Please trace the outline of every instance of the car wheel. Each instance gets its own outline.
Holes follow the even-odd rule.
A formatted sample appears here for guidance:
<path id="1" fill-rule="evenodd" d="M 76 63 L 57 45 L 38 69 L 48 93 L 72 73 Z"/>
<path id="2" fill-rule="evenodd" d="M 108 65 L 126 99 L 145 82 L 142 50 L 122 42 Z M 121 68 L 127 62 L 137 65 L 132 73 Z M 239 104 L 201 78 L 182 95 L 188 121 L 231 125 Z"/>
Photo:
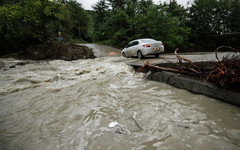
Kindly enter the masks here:
<path id="1" fill-rule="evenodd" d="M 156 59 L 158 57 L 159 57 L 160 54 L 155 54 Z"/>
<path id="2" fill-rule="evenodd" d="M 140 59 L 144 58 L 143 57 L 143 56 L 141 52 L 142 51 L 138 51 L 137 53 L 137 57 Z"/>
<path id="3" fill-rule="evenodd" d="M 125 57 L 126 57 L 126 55 L 123 51 L 122 56 Z"/>

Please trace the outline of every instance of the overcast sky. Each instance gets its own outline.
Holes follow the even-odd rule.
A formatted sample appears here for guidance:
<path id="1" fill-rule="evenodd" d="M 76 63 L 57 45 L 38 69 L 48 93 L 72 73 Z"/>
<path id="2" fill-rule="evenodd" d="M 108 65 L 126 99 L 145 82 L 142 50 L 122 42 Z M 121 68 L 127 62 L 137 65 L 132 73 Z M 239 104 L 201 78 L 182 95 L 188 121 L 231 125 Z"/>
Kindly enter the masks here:
<path id="1" fill-rule="evenodd" d="M 78 2 L 82 4 L 83 8 L 87 10 L 92 10 L 92 7 L 91 6 L 95 4 L 98 0 L 77 0 Z M 178 4 L 180 4 L 184 6 L 186 6 L 188 1 L 193 1 L 191 0 L 176 0 Z M 170 1 L 168 0 L 154 0 L 152 1 L 156 4 L 159 4 L 159 2 Z"/>

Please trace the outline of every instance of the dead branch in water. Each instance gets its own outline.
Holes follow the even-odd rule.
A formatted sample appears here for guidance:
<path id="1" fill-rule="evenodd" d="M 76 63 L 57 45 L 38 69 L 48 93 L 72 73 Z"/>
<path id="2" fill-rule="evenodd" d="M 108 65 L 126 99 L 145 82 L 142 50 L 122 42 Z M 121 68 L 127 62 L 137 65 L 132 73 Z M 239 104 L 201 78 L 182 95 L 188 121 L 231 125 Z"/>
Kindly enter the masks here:
<path id="1" fill-rule="evenodd" d="M 179 73 L 181 72 L 186 73 L 188 73 L 182 70 L 182 72 L 180 69 L 168 68 L 158 66 L 152 65 L 151 65 L 149 61 L 145 61 L 143 66 L 138 68 L 135 73 L 135 74 L 141 72 L 146 74 L 146 73 L 150 71 L 150 69 L 156 69 L 160 71 L 166 71 Z"/>
<path id="2" fill-rule="evenodd" d="M 217 85 L 224 87 L 239 86 L 240 84 L 240 61 L 239 56 L 236 56 L 236 53 L 239 53 L 239 50 L 226 46 L 220 46 L 215 50 L 215 54 L 216 58 L 218 61 L 212 70 L 208 70 L 203 73 L 198 66 L 191 61 L 179 55 L 177 52 L 179 49 L 177 48 L 174 52 L 174 53 L 177 57 L 179 60 L 179 64 L 173 63 L 175 62 L 167 61 L 169 62 L 176 65 L 177 68 L 170 68 L 162 67 L 150 64 L 150 62 L 148 61 L 144 62 L 144 65 L 136 70 L 135 74 L 141 72 L 146 74 L 148 72 L 153 69 L 159 71 L 165 71 L 178 73 L 189 74 L 194 74 L 199 76 L 200 77 L 205 77 L 206 80 L 212 82 Z M 230 50 L 232 50 L 236 52 L 231 58 L 225 57 L 220 61 L 217 54 L 219 49 L 221 49 L 222 48 L 226 48 Z M 182 65 L 182 60 L 183 60 L 189 63 L 192 67 L 186 67 Z"/>
<path id="3" fill-rule="evenodd" d="M 133 120 L 136 125 L 139 129 L 139 130 L 143 130 L 143 129 L 138 123 L 134 117 L 132 117 Z"/>

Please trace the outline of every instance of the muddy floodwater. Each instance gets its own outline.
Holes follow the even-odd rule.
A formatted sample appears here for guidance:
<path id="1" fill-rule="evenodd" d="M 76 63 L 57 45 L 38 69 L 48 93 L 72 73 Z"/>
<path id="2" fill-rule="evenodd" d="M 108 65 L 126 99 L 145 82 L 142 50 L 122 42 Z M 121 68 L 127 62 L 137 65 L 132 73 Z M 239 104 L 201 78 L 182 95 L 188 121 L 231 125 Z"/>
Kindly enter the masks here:
<path id="1" fill-rule="evenodd" d="M 0 150 L 61 150 L 127 150 L 156 149 L 163 150 L 168 149 L 185 150 L 189 149 L 206 150 L 236 150 L 240 149 L 240 108 L 222 102 L 202 95 L 198 95 L 190 93 L 184 90 L 178 89 L 163 83 L 146 80 L 142 74 L 135 75 L 131 67 L 125 64 L 126 58 L 115 58 L 108 57 L 92 60 L 80 60 L 68 62 L 59 60 L 49 61 L 30 61 L 23 65 L 16 65 L 20 60 L 6 59 L 1 59 L 0 78 Z"/>

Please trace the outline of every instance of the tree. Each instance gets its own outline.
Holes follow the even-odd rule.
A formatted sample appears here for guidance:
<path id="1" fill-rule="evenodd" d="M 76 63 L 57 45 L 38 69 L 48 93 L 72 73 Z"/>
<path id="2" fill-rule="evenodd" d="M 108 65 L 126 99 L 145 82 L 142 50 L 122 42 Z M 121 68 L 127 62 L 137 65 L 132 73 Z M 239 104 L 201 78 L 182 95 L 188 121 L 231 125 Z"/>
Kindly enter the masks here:
<path id="1" fill-rule="evenodd" d="M 138 9 L 138 13 L 142 14 L 142 15 L 146 14 L 148 9 L 154 6 L 153 1 L 151 0 L 140 0 L 139 2 Z"/>
<path id="2" fill-rule="evenodd" d="M 224 36 L 224 34 L 234 32 L 239 32 L 240 25 L 239 20 L 240 22 L 240 11 L 239 13 L 240 7 L 240 2 L 237 0 L 210 0 L 212 1 L 204 0 L 195 0 L 193 4 L 190 8 L 190 20 L 189 25 L 192 29 L 192 42 L 196 43 L 196 46 L 201 49 L 213 49 L 219 46 L 224 45 L 237 45 L 236 37 L 235 35 L 231 36 Z"/>
<path id="3" fill-rule="evenodd" d="M 176 47 L 186 47 L 188 39 L 190 33 L 190 29 L 183 23 L 186 19 L 181 16 L 187 11 L 182 8 L 178 7 L 181 13 L 174 15 L 167 10 L 168 6 L 164 7 L 155 6 L 152 0 L 136 0 L 132 1 L 128 0 L 124 1 L 122 7 L 117 7 L 110 9 L 109 8 L 114 5 L 116 1 L 112 1 L 107 4 L 105 0 L 100 0 L 94 7 L 96 12 L 96 16 L 98 20 L 95 25 L 95 32 L 98 36 L 98 40 L 109 41 L 106 43 L 119 47 L 123 47 L 131 40 L 138 38 L 143 38 L 145 37 L 154 38 L 158 40 L 162 40 L 165 44 L 166 48 L 171 52 Z"/>
<path id="4" fill-rule="evenodd" d="M 23 10 L 21 6 L 17 5 L 5 5 L 0 7 L 0 47 L 1 51 L 0 53 L 4 53 L 8 50 L 12 50 L 16 48 L 18 46 L 20 46 L 20 48 L 24 47 L 25 42 L 24 41 L 22 38 L 25 30 L 24 25 L 23 23 L 19 24 L 19 23 L 22 19 L 23 14 Z M 19 40 L 18 42 L 16 41 Z"/>
<path id="5" fill-rule="evenodd" d="M 36 1 L 28 0 L 19 0 L 18 3 L 12 4 L 6 4 L 0 7 L 0 31 L 1 29 L 0 36 L 2 41 L 0 46 L 2 50 L 25 50 L 30 45 L 38 44 L 46 40 L 50 37 L 53 30 L 54 24 L 53 22 L 59 18 L 60 9 L 59 5 L 47 0 L 34 0 Z"/>
<path id="6" fill-rule="evenodd" d="M 123 10 L 125 6 L 126 2 L 126 0 L 107 0 L 109 1 L 113 11 L 116 11 L 118 9 L 122 9 Z"/>
<path id="7" fill-rule="evenodd" d="M 218 22 L 222 22 L 217 20 L 219 19 L 219 17 L 217 17 L 218 13 L 217 11 L 218 11 L 217 7 L 218 3 L 217 0 L 210 0 L 212 1 L 204 0 L 195 0 L 194 3 L 190 9 L 190 15 L 192 23 L 191 25 L 196 31 L 206 35 L 209 34 L 214 34 L 220 31 L 215 30 L 218 28 Z"/>
<path id="8" fill-rule="evenodd" d="M 96 15 L 94 19 L 95 21 L 95 23 L 103 23 L 105 21 L 105 17 L 106 17 L 109 11 L 109 6 L 107 4 L 106 0 L 100 0 L 100 1 L 96 3 L 97 4 L 93 6 L 93 8 L 96 13 Z"/>
<path id="9" fill-rule="evenodd" d="M 229 14 L 228 18 L 225 19 L 227 19 L 226 21 L 230 23 L 227 25 L 227 29 L 228 27 L 230 31 L 235 32 L 240 32 L 240 1 L 238 0 L 228 0 L 229 2 L 230 4 L 229 5 L 225 5 L 225 6 L 229 6 L 228 9 L 230 13 Z M 226 3 L 227 0 L 224 1 Z"/>
<path id="10" fill-rule="evenodd" d="M 59 31 L 61 31 L 64 38 L 81 38 L 90 40 L 91 18 L 85 10 L 81 6 L 81 5 L 74 0 L 67 1 L 61 0 L 56 0 L 52 1 L 48 0 L 11 0 L 7 1 L 1 1 L 2 6 L 0 6 L 0 49 L 5 52 L 11 50 L 18 51 L 22 50 L 25 51 L 29 47 L 44 43 L 47 41 L 52 41 L 57 36 Z"/>
<path id="11" fill-rule="evenodd" d="M 106 1 L 107 0 L 101 0 L 97 2 L 96 5 L 93 6 L 94 12 L 95 12 L 93 16 L 94 31 L 95 35 L 94 36 L 94 40 L 99 41 L 106 40 L 105 25 L 107 15 L 108 17 L 109 10 L 109 6 Z"/>
<path id="12" fill-rule="evenodd" d="M 70 2 L 66 2 L 66 12 L 64 12 L 68 15 L 65 17 L 64 24 L 66 24 L 68 35 L 69 33 L 72 37 L 77 38 L 89 39 L 90 34 L 89 31 L 91 27 L 92 23 L 92 21 L 90 15 L 80 6 L 82 5 L 73 0 L 68 1 Z"/>
<path id="13" fill-rule="evenodd" d="M 188 41 L 188 38 L 190 34 L 190 30 L 191 29 L 186 26 L 180 26 L 179 23 L 180 22 L 178 17 L 172 17 L 171 13 L 166 13 L 165 9 L 160 9 L 157 7 L 151 7 L 153 8 L 147 10 L 147 13 L 142 17 L 143 18 L 138 20 L 140 25 L 139 25 L 137 33 L 139 38 L 142 37 L 150 37 L 155 39 L 160 40 L 164 43 L 166 48 L 168 52 L 173 52 L 176 47 L 182 48 L 186 48 L 186 41 Z"/>
<path id="14" fill-rule="evenodd" d="M 0 2 L 0 6 L 8 4 L 13 5 L 17 3 L 22 2 L 22 0 L 1 0 Z"/>
<path id="15" fill-rule="evenodd" d="M 111 45 L 115 45 L 116 46 L 121 47 L 125 45 L 127 40 L 129 39 L 128 30 L 129 32 L 129 17 L 124 10 L 118 9 L 117 8 L 116 12 L 111 12 L 111 13 L 107 20 L 106 25 L 107 26 L 106 30 L 107 36 L 109 40 Z"/>

